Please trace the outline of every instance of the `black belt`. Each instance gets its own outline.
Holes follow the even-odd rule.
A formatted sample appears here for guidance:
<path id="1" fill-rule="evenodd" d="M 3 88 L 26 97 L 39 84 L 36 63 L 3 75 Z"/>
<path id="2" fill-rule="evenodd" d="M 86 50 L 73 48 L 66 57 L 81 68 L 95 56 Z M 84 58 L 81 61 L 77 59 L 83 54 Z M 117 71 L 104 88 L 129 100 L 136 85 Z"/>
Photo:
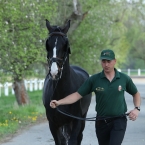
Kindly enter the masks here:
<path id="1" fill-rule="evenodd" d="M 120 116 L 122 117 L 117 117 L 105 119 L 96 120 L 96 124 L 98 125 L 105 124 L 109 123 L 119 118 L 126 117 L 124 116 Z"/>

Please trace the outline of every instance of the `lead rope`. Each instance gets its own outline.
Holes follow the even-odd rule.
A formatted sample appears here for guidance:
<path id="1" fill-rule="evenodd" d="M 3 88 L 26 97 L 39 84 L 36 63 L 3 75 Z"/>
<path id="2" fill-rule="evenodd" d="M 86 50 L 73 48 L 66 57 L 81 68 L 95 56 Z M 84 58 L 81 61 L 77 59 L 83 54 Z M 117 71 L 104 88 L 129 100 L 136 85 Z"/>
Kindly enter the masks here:
<path id="1" fill-rule="evenodd" d="M 64 113 L 66 112 L 62 111 L 57 107 L 56 106 L 57 111 L 67 116 L 80 120 L 87 121 L 92 121 L 101 120 L 105 119 L 103 120 L 108 119 L 115 118 L 127 116 L 129 115 L 129 113 L 125 113 L 125 114 L 112 117 L 98 117 L 84 118 L 78 117 L 68 113 L 69 112 Z"/>

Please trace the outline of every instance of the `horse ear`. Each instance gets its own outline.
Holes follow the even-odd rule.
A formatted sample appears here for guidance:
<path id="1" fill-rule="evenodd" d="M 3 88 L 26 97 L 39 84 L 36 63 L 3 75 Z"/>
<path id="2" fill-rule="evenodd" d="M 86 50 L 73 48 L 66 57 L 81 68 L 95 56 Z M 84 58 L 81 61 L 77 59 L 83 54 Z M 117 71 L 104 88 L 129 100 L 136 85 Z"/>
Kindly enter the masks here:
<path id="1" fill-rule="evenodd" d="M 64 27 L 63 29 L 62 27 L 62 31 L 65 35 L 67 33 L 70 27 L 70 21 L 72 20 L 68 20 L 68 21 Z"/>
<path id="2" fill-rule="evenodd" d="M 46 18 L 46 26 L 49 32 L 52 32 L 53 28 L 51 27 L 50 23 Z"/>

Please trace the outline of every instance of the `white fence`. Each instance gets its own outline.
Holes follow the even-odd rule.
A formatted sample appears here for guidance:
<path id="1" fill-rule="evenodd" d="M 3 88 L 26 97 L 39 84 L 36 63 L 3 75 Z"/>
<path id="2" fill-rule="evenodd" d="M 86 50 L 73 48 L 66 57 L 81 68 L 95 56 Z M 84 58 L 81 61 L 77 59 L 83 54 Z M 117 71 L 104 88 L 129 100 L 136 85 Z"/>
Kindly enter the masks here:
<path id="1" fill-rule="evenodd" d="M 27 90 L 32 91 L 30 92 L 38 90 L 42 90 L 44 82 L 44 80 L 40 80 L 34 79 L 36 80 L 24 80 L 24 82 L 26 89 Z M 3 84 L 0 84 L 0 97 L 1 97 L 3 93 L 5 96 L 9 96 L 9 94 L 14 94 L 14 92 L 13 88 L 12 83 L 9 83 L 7 82 Z"/>
<path id="2" fill-rule="evenodd" d="M 122 72 L 130 76 L 145 76 L 145 69 L 118 69 L 118 71 Z"/>
<path id="3" fill-rule="evenodd" d="M 32 91 L 30 92 L 37 90 L 42 90 L 43 86 L 44 80 L 40 80 L 34 79 L 36 80 L 26 80 L 24 81 L 26 89 L 27 90 Z M 140 77 L 141 76 L 145 77 L 145 69 L 118 69 L 118 71 L 122 72 L 130 76 L 136 76 Z M 13 91 L 12 83 L 9 83 L 7 82 L 3 84 L 0 84 L 0 97 L 1 97 L 3 93 L 6 97 L 7 96 L 10 94 L 14 94 L 14 89 Z"/>

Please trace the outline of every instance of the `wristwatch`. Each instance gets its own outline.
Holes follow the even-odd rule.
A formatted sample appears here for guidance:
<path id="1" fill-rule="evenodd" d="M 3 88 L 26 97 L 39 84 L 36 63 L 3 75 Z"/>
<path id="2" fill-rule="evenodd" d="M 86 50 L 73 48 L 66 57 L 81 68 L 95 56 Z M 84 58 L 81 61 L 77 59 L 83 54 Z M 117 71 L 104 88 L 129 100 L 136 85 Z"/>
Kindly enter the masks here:
<path id="1" fill-rule="evenodd" d="M 135 107 L 135 110 L 136 108 L 139 112 L 140 111 L 140 107 Z"/>

